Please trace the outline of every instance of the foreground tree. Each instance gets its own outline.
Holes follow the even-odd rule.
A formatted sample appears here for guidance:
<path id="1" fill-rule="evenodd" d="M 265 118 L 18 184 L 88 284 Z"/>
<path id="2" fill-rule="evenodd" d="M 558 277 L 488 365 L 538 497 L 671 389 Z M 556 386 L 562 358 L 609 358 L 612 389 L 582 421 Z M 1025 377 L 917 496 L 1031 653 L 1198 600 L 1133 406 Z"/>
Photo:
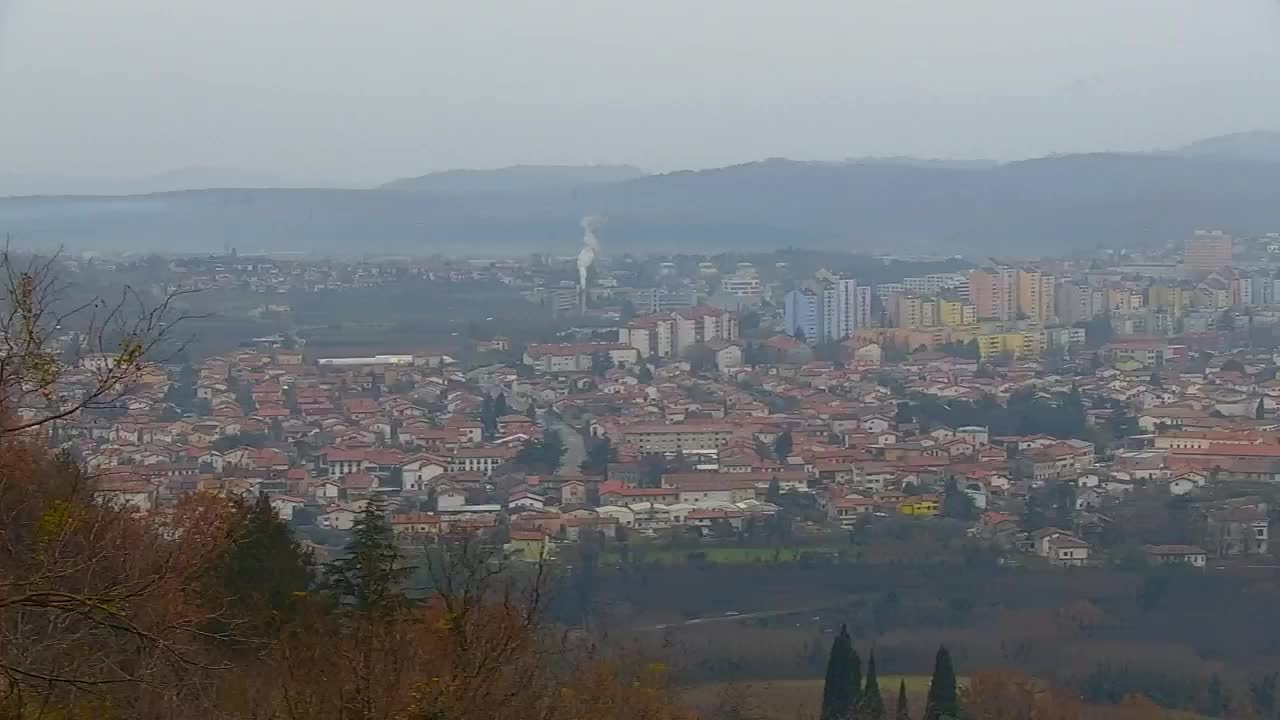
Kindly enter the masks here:
<path id="1" fill-rule="evenodd" d="M 895 713 L 895 720 L 910 720 L 910 715 L 909 710 L 907 693 L 905 685 L 905 678 L 899 682 L 900 684 Z"/>
<path id="2" fill-rule="evenodd" d="M 924 718 L 928 720 L 937 720 L 944 717 L 958 717 L 959 711 L 955 676 L 950 654 L 946 647 L 942 645 L 936 653 L 935 664 L 928 693 Z"/>
<path id="3" fill-rule="evenodd" d="M 208 588 L 212 600 L 225 604 L 229 617 L 241 624 L 238 635 L 263 640 L 276 637 L 281 629 L 290 622 L 298 610 L 300 598 L 305 596 L 313 581 L 313 561 L 311 555 L 297 542 L 287 524 L 283 522 L 272 507 L 269 499 L 263 492 L 253 504 L 238 502 L 229 507 L 230 517 L 226 525 L 226 550 L 215 562 L 209 575 Z"/>
<path id="4" fill-rule="evenodd" d="M 820 715 L 821 720 L 848 720 L 859 703 L 861 679 L 860 662 L 852 646 L 852 642 L 846 626 L 842 625 L 840 630 L 833 642 L 827 663 Z"/>
<path id="5" fill-rule="evenodd" d="M 391 527 L 386 517 L 384 504 L 377 497 L 368 499 L 363 510 L 354 523 L 346 557 L 327 564 L 325 570 L 330 588 L 339 604 L 357 613 L 368 614 L 387 612 L 403 604 L 406 599 L 400 584 L 412 569 L 401 565 L 401 556 Z"/>
<path id="6" fill-rule="evenodd" d="M 177 712 L 169 699 L 196 673 L 225 665 L 210 652 L 211 645 L 236 633 L 236 624 L 225 617 L 224 606 L 207 603 L 201 583 L 218 558 L 225 533 L 226 505 L 218 498 L 198 497 L 182 502 L 163 518 L 144 517 L 135 506 L 119 503 L 113 490 L 94 491 L 94 482 L 69 462 L 49 458 L 42 449 L 12 437 L 0 445 L 0 709 L 19 717 L 36 717 L 31 708 L 73 708 L 88 700 L 90 694 L 139 685 L 156 689 L 165 700 L 151 700 Z M 113 700 L 115 711 L 128 714 L 138 697 L 132 694 Z M 98 487 L 109 488 L 110 477 L 101 480 Z"/>
<path id="7" fill-rule="evenodd" d="M 92 297 L 71 298 L 71 287 L 58 276 L 59 256 L 22 258 L 6 248 L 0 252 L 0 438 L 42 427 L 88 409 L 111 407 L 126 393 L 133 382 L 152 362 L 174 356 L 183 343 L 173 343 L 175 329 L 192 316 L 180 310 L 181 299 L 191 291 L 176 291 L 149 307 L 137 290 L 125 285 L 114 298 Z M 79 368 L 68 363 L 54 341 L 57 334 L 74 327 L 73 341 L 77 344 L 69 359 L 81 359 Z M 75 374 L 81 390 L 72 394 L 57 390 Z"/>
<path id="8" fill-rule="evenodd" d="M 861 695 L 859 717 L 863 720 L 884 720 L 886 711 L 878 680 L 874 650 L 869 655 L 865 687 Z"/>

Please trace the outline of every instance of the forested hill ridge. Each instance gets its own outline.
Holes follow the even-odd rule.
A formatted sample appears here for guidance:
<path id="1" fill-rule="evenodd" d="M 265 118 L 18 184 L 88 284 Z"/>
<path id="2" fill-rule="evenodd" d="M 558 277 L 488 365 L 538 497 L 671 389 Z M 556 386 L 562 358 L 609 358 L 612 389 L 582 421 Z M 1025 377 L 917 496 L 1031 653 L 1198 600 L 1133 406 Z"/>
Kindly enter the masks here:
<path id="1" fill-rule="evenodd" d="M 474 192 L 516 193 L 525 192 L 565 191 L 596 184 L 615 183 L 642 177 L 645 173 L 638 168 L 626 165 L 560 166 L 544 165 L 519 165 L 491 170 L 475 170 L 465 169 L 444 171 L 411 178 L 398 179 L 382 185 L 382 189 L 400 191 L 462 193 Z"/>
<path id="2" fill-rule="evenodd" d="M 244 252 L 268 251 L 410 253 L 455 252 L 506 254 L 538 251 L 571 252 L 578 246 L 582 215 L 607 215 L 610 250 L 744 250 L 788 246 L 886 252 L 945 250 L 960 253 L 1039 252 L 1162 244 L 1200 227 L 1224 227 L 1238 234 L 1271 232 L 1280 226 L 1280 163 L 1241 159 L 1237 141 L 1229 153 L 1207 150 L 1151 154 L 1105 153 L 1060 156 L 996 165 L 888 161 L 806 162 L 774 159 L 723 168 L 579 183 L 569 181 L 590 168 L 520 171 L 535 178 L 473 174 L 444 174 L 397 182 L 378 190 L 262 189 L 202 190 L 117 197 L 52 196 L 0 198 L 0 226 L 19 246 L 205 252 L 233 246 Z M 624 168 L 596 168 L 596 178 L 631 171 Z"/>

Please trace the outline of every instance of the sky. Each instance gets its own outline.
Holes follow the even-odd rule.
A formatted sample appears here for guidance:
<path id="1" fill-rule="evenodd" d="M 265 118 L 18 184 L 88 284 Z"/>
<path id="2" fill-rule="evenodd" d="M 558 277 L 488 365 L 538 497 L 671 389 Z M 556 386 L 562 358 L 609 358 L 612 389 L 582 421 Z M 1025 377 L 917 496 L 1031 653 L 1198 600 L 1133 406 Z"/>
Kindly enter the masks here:
<path id="1" fill-rule="evenodd" d="M 1280 0 L 488 0 L 110 0 L 0 0 L 0 173 L 68 177 L 136 177 L 191 167 L 236 168 L 303 183 L 362 185 L 449 168 L 534 164 L 630 163 L 651 171 L 718 166 L 763 158 L 830 159 L 864 156 L 1015 159 L 1053 153 L 1171 147 L 1205 136 L 1254 129 L 1280 129 L 1280 98 L 1274 74 L 1280 66 Z"/>

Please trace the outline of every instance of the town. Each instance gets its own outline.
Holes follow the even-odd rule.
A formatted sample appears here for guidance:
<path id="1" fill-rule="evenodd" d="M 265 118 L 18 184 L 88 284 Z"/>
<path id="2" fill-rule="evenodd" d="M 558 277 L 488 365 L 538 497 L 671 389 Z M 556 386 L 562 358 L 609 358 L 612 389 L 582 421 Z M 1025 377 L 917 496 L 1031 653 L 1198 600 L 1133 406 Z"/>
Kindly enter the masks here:
<path id="1" fill-rule="evenodd" d="M 554 561 L 590 538 L 618 562 L 847 561 L 876 524 L 948 522 L 1004 563 L 1053 566 L 1181 563 L 1207 569 L 1270 563 L 1269 535 L 1280 471 L 1280 384 L 1276 380 L 1280 238 L 1235 239 L 1219 231 L 1199 231 L 1158 251 L 1056 260 L 879 258 L 865 281 L 823 266 L 805 275 L 802 261 L 628 257 L 607 263 L 540 256 L 520 261 L 305 261 L 238 255 L 153 261 L 64 258 L 68 272 L 126 272 L 146 264 L 163 290 L 248 293 L 246 316 L 279 320 L 272 332 L 244 337 L 220 353 L 145 364 L 118 399 L 50 423 L 49 442 L 97 476 L 100 497 L 153 512 L 194 491 L 267 498 L 322 556 L 340 550 L 359 513 L 374 502 L 405 544 L 462 533 L 498 542 L 512 559 Z M 461 287 L 489 283 L 548 324 L 454 317 L 427 350 L 395 338 L 360 355 L 336 353 L 286 321 L 314 296 L 351 294 L 412 284 Z M 92 349 L 75 331 L 59 336 L 59 352 L 78 366 L 56 390 L 73 399 L 121 359 Z M 51 404 L 38 396 L 19 415 L 38 418 Z"/>

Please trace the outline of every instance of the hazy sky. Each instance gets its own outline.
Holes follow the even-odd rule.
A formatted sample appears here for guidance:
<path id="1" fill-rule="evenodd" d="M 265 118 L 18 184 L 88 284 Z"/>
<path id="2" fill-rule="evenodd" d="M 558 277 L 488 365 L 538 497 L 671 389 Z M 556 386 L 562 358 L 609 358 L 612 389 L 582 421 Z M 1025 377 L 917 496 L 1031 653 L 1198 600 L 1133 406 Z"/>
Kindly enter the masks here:
<path id="1" fill-rule="evenodd" d="M 541 0 L 0 0 L 0 172 L 92 176 L 141 175 L 194 165 L 245 168 L 312 180 L 369 182 L 452 167 L 488 167 L 519 163 L 633 163 L 652 170 L 719 165 L 771 156 L 830 159 L 864 155 L 1014 158 L 1053 152 L 1167 146 L 1210 134 L 1280 126 L 1280 0 Z"/>

